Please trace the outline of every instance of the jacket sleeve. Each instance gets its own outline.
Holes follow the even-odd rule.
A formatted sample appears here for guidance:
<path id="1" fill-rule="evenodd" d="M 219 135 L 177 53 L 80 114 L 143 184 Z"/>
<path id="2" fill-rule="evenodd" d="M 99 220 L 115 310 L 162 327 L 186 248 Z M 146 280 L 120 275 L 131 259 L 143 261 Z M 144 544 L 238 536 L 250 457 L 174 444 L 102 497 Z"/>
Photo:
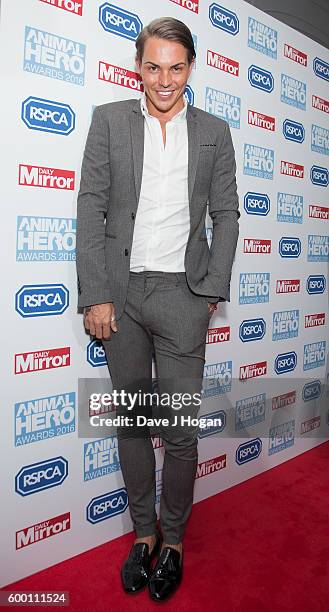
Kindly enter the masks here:
<path id="1" fill-rule="evenodd" d="M 239 227 L 238 220 L 240 216 L 236 180 L 236 166 L 234 149 L 229 125 L 226 124 L 223 140 L 218 148 L 214 165 L 209 197 L 209 214 L 213 223 L 212 240 L 210 250 L 210 257 L 207 277 L 212 280 L 213 286 L 218 286 L 218 294 L 222 299 L 230 301 L 230 284 L 232 267 L 239 233 Z"/>
<path id="2" fill-rule="evenodd" d="M 105 256 L 105 219 L 109 202 L 110 175 L 109 158 L 109 127 L 108 122 L 97 106 L 94 111 L 85 147 L 81 171 L 80 187 L 77 202 L 77 243 L 76 248 L 78 284 L 78 307 L 110 302 L 111 296 L 106 269 Z"/>

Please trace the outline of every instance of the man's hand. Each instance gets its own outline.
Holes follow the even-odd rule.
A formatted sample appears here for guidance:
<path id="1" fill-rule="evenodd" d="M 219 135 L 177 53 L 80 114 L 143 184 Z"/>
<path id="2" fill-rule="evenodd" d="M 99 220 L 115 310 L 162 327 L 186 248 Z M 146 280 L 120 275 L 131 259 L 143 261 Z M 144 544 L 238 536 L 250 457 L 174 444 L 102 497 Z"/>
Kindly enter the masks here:
<path id="1" fill-rule="evenodd" d="M 208 311 L 209 317 L 210 319 L 214 312 L 216 309 L 217 311 L 217 304 L 211 303 L 208 302 Z"/>
<path id="2" fill-rule="evenodd" d="M 89 306 L 84 309 L 84 324 L 86 329 L 92 336 L 96 336 L 97 339 L 110 339 L 111 331 L 117 332 L 117 328 L 115 314 L 115 309 L 113 303 L 103 303 L 105 304 L 100 304 Z"/>

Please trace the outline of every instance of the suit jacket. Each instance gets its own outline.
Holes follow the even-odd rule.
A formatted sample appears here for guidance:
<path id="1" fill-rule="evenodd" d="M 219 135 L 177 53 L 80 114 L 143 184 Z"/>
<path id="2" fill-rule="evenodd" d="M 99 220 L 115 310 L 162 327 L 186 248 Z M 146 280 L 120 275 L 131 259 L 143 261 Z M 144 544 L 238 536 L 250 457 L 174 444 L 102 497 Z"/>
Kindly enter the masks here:
<path id="1" fill-rule="evenodd" d="M 141 112 L 139 100 L 131 99 L 125 101 L 108 103 L 95 108 L 84 152 L 77 206 L 77 243 L 78 307 L 108 302 L 114 302 L 117 320 L 121 316 L 126 299 L 134 225 L 142 181 L 144 145 L 144 118 Z M 226 122 L 188 104 L 187 113 L 188 151 L 188 188 L 190 219 L 190 229 L 185 256 L 185 268 L 188 285 L 194 293 L 208 297 L 208 302 L 216 302 L 221 297 L 230 302 L 230 284 L 231 272 L 239 231 L 238 220 L 240 216 L 235 176 L 236 168 L 233 145 L 229 127 Z M 207 203 L 213 224 L 212 244 L 209 248 L 205 230 Z"/>

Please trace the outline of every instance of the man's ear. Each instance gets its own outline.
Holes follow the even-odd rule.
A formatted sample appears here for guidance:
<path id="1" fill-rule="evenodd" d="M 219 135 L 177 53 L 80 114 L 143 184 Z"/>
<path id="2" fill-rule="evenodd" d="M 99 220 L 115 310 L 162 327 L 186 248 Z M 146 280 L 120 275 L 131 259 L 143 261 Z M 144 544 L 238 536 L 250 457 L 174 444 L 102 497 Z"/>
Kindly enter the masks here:
<path id="1" fill-rule="evenodd" d="M 141 73 L 141 63 L 137 56 L 135 57 L 135 61 L 136 73 L 137 71 L 140 75 Z"/>

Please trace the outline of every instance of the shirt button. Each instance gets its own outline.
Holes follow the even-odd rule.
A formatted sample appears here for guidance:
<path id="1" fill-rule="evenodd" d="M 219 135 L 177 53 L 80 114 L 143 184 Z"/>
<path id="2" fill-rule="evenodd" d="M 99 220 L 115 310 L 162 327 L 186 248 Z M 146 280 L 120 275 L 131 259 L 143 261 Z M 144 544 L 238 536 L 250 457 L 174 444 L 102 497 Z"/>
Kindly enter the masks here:
<path id="1" fill-rule="evenodd" d="M 133 211 L 131 214 L 131 218 L 134 219 L 135 219 L 135 214 Z"/>
<path id="2" fill-rule="evenodd" d="M 125 249 L 124 251 L 124 255 L 127 256 L 128 256 L 129 252 L 128 249 Z"/>

